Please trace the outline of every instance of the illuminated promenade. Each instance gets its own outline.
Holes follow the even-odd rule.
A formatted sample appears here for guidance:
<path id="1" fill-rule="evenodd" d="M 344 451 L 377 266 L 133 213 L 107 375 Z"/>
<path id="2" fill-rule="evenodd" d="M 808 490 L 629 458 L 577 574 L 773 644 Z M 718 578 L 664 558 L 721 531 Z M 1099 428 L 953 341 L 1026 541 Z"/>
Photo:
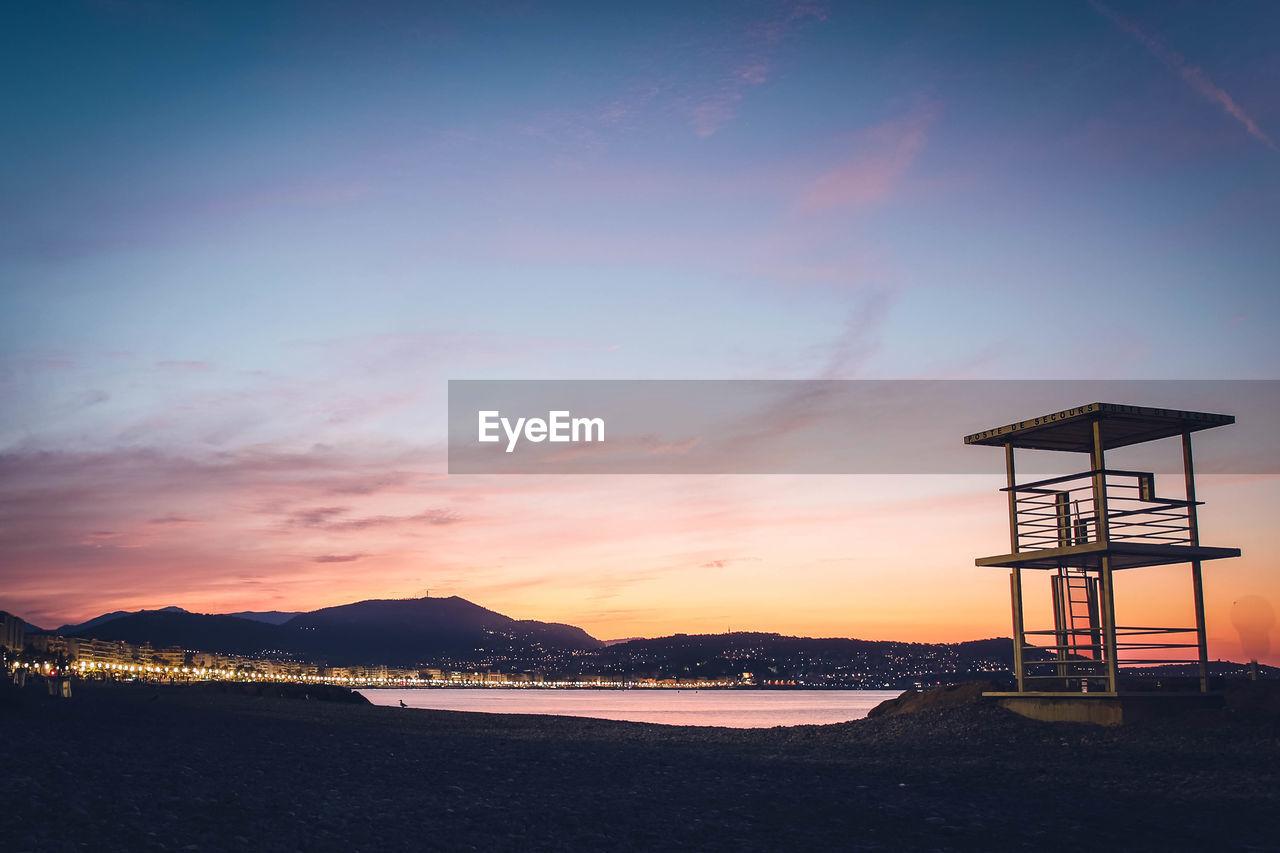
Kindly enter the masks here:
<path id="1" fill-rule="evenodd" d="M 23 651 L 15 652 L 1 645 L 6 677 L 24 679 L 29 676 L 58 678 L 175 683 L 202 681 L 219 681 L 249 683 L 309 683 L 353 687 L 398 687 L 609 688 L 686 689 L 752 686 L 793 686 L 795 682 L 760 682 L 750 672 L 734 679 L 616 678 L 593 675 L 561 677 L 486 671 L 457 671 L 431 667 L 401 668 L 382 666 L 336 666 L 279 658 L 236 656 L 186 650 L 176 647 L 155 648 L 150 645 L 34 633 L 26 635 Z"/>

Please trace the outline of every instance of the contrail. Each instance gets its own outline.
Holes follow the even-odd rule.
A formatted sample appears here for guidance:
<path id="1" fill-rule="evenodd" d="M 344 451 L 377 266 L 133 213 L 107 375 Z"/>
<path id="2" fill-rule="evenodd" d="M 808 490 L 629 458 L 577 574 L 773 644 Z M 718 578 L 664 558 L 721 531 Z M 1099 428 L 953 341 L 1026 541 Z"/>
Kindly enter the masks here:
<path id="1" fill-rule="evenodd" d="M 1216 85 L 1197 67 L 1188 63 L 1185 58 L 1142 30 L 1138 26 L 1097 0 L 1089 0 L 1092 6 L 1116 25 L 1136 38 L 1156 57 L 1173 70 L 1201 97 L 1222 107 L 1224 111 L 1242 124 L 1249 133 L 1272 149 L 1276 148 L 1275 143 L 1234 100 L 1226 91 Z"/>

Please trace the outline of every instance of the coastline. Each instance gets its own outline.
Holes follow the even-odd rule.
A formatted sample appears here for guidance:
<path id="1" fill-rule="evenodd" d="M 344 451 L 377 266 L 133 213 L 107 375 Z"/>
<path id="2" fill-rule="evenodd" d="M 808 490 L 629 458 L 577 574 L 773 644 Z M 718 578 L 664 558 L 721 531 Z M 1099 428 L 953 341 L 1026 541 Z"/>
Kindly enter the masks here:
<path id="1" fill-rule="evenodd" d="M 1033 722 L 979 700 L 834 725 L 763 729 L 682 727 L 581 718 L 394 709 L 365 704 L 199 689 L 92 685 L 67 702 L 29 693 L 0 707 L 0 735 L 8 745 L 0 828 L 11 850 L 97 850 L 730 849 L 1077 849 L 1084 838 L 1132 849 L 1273 849 L 1280 836 L 1280 730 L 1274 716 L 1187 719 L 1113 729 Z"/>

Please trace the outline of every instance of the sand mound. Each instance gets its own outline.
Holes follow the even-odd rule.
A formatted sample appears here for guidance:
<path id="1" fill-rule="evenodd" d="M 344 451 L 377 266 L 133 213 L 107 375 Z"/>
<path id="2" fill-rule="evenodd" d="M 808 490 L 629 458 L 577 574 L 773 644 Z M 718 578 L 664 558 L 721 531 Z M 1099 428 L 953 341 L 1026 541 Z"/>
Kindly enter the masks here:
<path id="1" fill-rule="evenodd" d="M 915 713 L 922 711 L 962 706 L 986 701 L 981 693 L 1001 690 L 1000 684 L 990 681 L 971 681 L 937 688 L 922 692 L 911 690 L 905 692 L 895 699 L 886 700 L 867 713 L 868 718 L 884 717 Z"/>

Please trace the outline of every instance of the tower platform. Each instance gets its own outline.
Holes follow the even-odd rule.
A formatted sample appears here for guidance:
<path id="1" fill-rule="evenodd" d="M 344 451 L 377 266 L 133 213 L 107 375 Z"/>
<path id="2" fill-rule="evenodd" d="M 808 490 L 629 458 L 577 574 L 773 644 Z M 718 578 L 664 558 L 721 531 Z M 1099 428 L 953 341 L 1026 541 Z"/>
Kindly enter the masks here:
<path id="1" fill-rule="evenodd" d="M 1103 557 L 1109 557 L 1112 569 L 1116 570 L 1237 557 L 1242 554 L 1239 548 L 1182 545 L 1121 541 L 1117 542 L 1087 542 L 1082 544 L 980 558 L 975 560 L 975 566 L 985 566 L 1053 570 L 1063 567 L 1090 569 L 1101 569 Z"/>

